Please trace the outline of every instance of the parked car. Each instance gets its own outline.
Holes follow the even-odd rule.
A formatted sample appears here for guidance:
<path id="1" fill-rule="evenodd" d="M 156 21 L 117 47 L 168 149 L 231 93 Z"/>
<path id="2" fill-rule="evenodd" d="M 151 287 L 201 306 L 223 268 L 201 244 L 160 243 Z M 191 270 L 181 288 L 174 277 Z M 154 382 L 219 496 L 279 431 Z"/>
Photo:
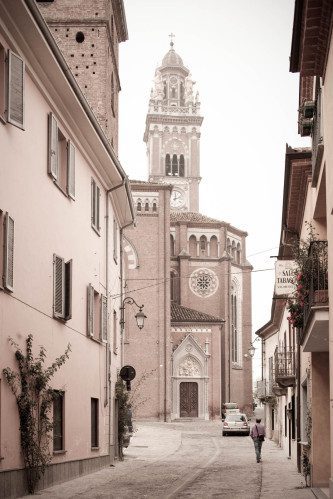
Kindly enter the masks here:
<path id="1" fill-rule="evenodd" d="M 228 414 L 223 422 L 222 433 L 223 436 L 233 434 L 237 434 L 250 435 L 250 429 L 247 418 L 246 414 L 242 413 L 236 413 L 234 414 Z"/>
<path id="2" fill-rule="evenodd" d="M 222 406 L 221 415 L 223 420 L 225 419 L 227 415 L 232 414 L 238 413 L 240 412 L 237 403 L 233 403 L 229 402 L 230 403 L 224 403 Z"/>

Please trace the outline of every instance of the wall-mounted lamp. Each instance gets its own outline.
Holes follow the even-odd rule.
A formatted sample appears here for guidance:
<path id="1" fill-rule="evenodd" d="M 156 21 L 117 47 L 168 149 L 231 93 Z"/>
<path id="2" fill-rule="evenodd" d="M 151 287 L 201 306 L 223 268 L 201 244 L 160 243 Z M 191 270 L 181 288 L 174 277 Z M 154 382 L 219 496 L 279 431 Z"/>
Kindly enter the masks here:
<path id="1" fill-rule="evenodd" d="M 247 353 L 243 356 L 248 357 L 249 355 L 252 359 L 254 357 L 256 348 L 255 349 L 254 344 L 258 339 L 259 341 L 260 337 L 256 337 L 253 342 L 250 342 L 250 346 Z"/>
<path id="2" fill-rule="evenodd" d="M 122 306 L 120 307 L 121 313 L 121 318 L 120 322 L 122 332 L 123 330 L 125 322 L 124 316 L 125 318 L 125 303 L 132 304 L 130 305 L 135 304 L 139 310 L 135 316 L 137 323 L 137 325 L 140 330 L 143 329 L 146 316 L 142 310 L 144 306 L 144 305 L 139 306 L 133 298 L 128 296 L 124 298 L 122 302 Z"/>

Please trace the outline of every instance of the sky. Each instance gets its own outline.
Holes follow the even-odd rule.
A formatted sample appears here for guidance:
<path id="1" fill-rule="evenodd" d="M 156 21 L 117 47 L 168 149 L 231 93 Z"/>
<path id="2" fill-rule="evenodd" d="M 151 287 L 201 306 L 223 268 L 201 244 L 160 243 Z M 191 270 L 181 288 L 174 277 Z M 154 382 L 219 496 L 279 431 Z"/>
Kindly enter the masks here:
<path id="1" fill-rule="evenodd" d="M 252 323 L 253 339 L 257 330 L 269 321 L 274 287 L 274 265 L 280 237 L 286 142 L 293 147 L 309 147 L 308 139 L 302 138 L 297 133 L 298 87 L 299 75 L 290 73 L 289 68 L 294 4 L 293 0 L 182 0 L 124 0 L 129 39 L 120 45 L 120 77 L 121 83 L 119 119 L 119 155 L 121 163 L 130 178 L 148 180 L 148 168 L 143 136 L 149 98 L 155 71 L 170 48 L 170 33 L 174 34 L 174 48 L 190 71 L 199 91 L 203 121 L 200 140 L 201 154 L 200 213 L 226 222 L 247 232 L 247 257 L 253 267 L 252 280 Z M 253 362 L 255 379 L 260 377 L 260 341 L 253 343 L 257 347 Z"/>

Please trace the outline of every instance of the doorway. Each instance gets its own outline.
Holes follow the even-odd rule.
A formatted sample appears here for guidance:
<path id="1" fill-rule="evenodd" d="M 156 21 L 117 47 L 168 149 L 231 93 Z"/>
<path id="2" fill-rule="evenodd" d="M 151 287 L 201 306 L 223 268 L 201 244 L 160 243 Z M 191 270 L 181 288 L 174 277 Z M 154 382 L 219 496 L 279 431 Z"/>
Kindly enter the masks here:
<path id="1" fill-rule="evenodd" d="M 180 382 L 180 417 L 198 417 L 198 384 L 195 382 Z"/>

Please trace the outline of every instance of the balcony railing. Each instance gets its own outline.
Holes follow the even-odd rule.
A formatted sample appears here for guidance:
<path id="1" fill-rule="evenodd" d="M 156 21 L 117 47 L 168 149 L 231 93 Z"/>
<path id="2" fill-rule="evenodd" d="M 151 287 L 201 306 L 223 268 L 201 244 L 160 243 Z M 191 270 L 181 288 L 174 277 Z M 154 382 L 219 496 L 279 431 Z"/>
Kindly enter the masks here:
<path id="1" fill-rule="evenodd" d="M 317 94 L 316 109 L 315 115 L 313 119 L 312 134 L 312 184 L 314 188 L 317 184 L 318 176 L 319 176 L 320 166 L 322 160 L 324 148 L 322 129 L 321 122 L 321 90 Z"/>
<path id="2" fill-rule="evenodd" d="M 280 387 L 284 388 L 295 385 L 295 356 L 293 348 L 286 348 L 280 351 L 277 348 L 274 355 L 274 363 L 275 381 Z"/>
<path id="3" fill-rule="evenodd" d="M 263 400 L 270 397 L 274 397 L 275 395 L 273 389 L 274 383 L 273 379 L 265 380 L 267 379 L 257 380 L 257 395 L 258 399 Z"/>
<path id="4" fill-rule="evenodd" d="M 309 255 L 309 259 L 310 263 L 308 271 L 309 279 L 309 286 L 307 298 L 304 304 L 304 327 L 305 327 L 310 314 L 313 307 L 328 306 L 328 276 L 327 272 L 328 268 L 327 251 L 327 241 L 314 241 L 310 244 Z"/>

